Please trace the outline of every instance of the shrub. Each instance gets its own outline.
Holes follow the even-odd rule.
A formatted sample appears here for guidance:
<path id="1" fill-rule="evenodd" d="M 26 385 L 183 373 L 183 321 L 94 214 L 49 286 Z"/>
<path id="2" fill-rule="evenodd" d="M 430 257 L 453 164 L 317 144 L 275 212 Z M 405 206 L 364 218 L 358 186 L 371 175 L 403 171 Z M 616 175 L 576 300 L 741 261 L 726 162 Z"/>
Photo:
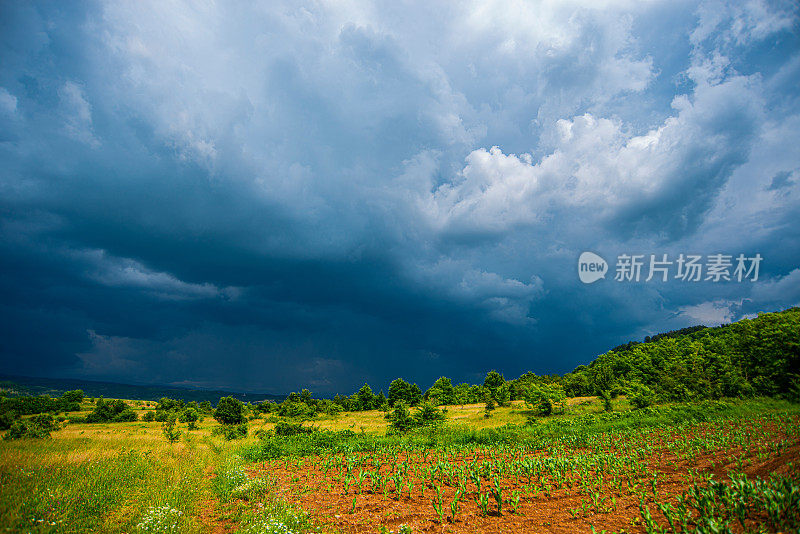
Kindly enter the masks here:
<path id="1" fill-rule="evenodd" d="M 494 402 L 491 397 L 487 397 L 484 410 L 484 418 L 490 418 L 492 417 L 492 413 L 491 413 L 496 407 Z"/>
<path id="2" fill-rule="evenodd" d="M 328 400 L 323 401 L 323 406 L 322 411 L 327 415 L 332 416 L 336 416 L 342 413 L 343 409 L 340 405 Z"/>
<path id="3" fill-rule="evenodd" d="M 87 416 L 86 421 L 90 423 L 116 422 L 137 421 L 137 415 L 123 400 L 105 401 L 101 398 L 97 400 L 94 410 Z"/>
<path id="4" fill-rule="evenodd" d="M 278 414 L 279 416 L 305 420 L 312 419 L 315 413 L 315 409 L 304 401 L 294 401 L 286 400 L 278 406 Z"/>
<path id="5" fill-rule="evenodd" d="M 319 430 L 314 427 L 305 427 L 300 423 L 294 423 L 283 421 L 277 421 L 275 428 L 275 434 L 279 436 L 292 436 L 294 435 L 312 433 Z"/>
<path id="6" fill-rule="evenodd" d="M 199 418 L 199 413 L 194 408 L 188 408 L 182 412 L 179 419 L 180 423 L 190 423 L 188 422 L 196 423 Z"/>
<path id="7" fill-rule="evenodd" d="M 419 387 L 415 384 L 406 383 L 403 379 L 399 378 L 391 382 L 388 392 L 388 403 L 391 408 L 399 401 L 403 401 L 408 405 L 413 406 L 419 403 L 422 395 Z"/>
<path id="8" fill-rule="evenodd" d="M 0 415 L 0 430 L 7 430 L 11 427 L 14 422 L 18 417 L 17 413 L 11 412 L 6 412 L 1 414 Z"/>
<path id="9" fill-rule="evenodd" d="M 604 411 L 609 412 L 613 410 L 611 399 L 611 393 L 606 390 L 602 390 L 598 392 L 598 395 L 603 402 Z"/>
<path id="10" fill-rule="evenodd" d="M 390 431 L 394 433 L 403 433 L 412 429 L 415 425 L 415 421 L 411 416 L 408 407 L 404 401 L 398 400 L 395 404 L 394 409 L 386 415 L 390 421 Z"/>
<path id="11" fill-rule="evenodd" d="M 534 408 L 538 415 L 547 416 L 554 412 L 563 413 L 565 406 L 565 400 L 566 398 L 563 387 L 558 384 L 534 384 L 529 387 L 525 393 L 525 400 L 528 405 Z"/>
<path id="12" fill-rule="evenodd" d="M 11 440 L 20 439 L 28 436 L 28 426 L 23 420 L 17 420 L 12 423 L 10 427 L 5 434 L 3 438 L 5 440 Z"/>
<path id="13" fill-rule="evenodd" d="M 149 410 L 144 413 L 142 420 L 147 422 L 151 422 L 155 421 L 156 417 L 156 413 L 152 410 Z"/>
<path id="14" fill-rule="evenodd" d="M 445 418 L 444 412 L 427 402 L 424 402 L 420 407 L 418 411 L 414 414 L 413 419 L 418 426 L 431 426 L 439 424 L 443 422 Z"/>
<path id="15" fill-rule="evenodd" d="M 156 410 L 163 411 L 180 411 L 186 406 L 184 401 L 181 399 L 173 399 L 165 397 L 162 397 L 156 406 Z"/>
<path id="16" fill-rule="evenodd" d="M 220 400 L 214 413 L 214 418 L 223 425 L 239 425 L 245 423 L 245 429 L 246 427 L 246 419 L 243 412 L 243 403 L 240 401 L 232 397 L 223 397 Z"/>
<path id="17" fill-rule="evenodd" d="M 4 436 L 4 440 L 12 440 L 24 438 L 46 438 L 50 437 L 50 432 L 59 428 L 51 414 L 40 414 L 26 421 L 19 419 L 14 421 Z"/>
<path id="18" fill-rule="evenodd" d="M 650 406 L 655 403 L 655 396 L 650 388 L 641 384 L 633 384 L 631 393 L 628 399 L 635 408 L 640 409 Z"/>
<path id="19" fill-rule="evenodd" d="M 79 404 L 83 401 L 84 397 L 84 392 L 81 390 L 71 390 L 73 391 L 68 391 L 63 394 L 62 398 L 66 403 L 71 404 Z"/>
<path id="20" fill-rule="evenodd" d="M 39 414 L 30 419 L 30 425 L 29 425 L 48 432 L 53 431 L 58 429 L 58 425 L 54 418 L 51 414 Z"/>
<path id="21" fill-rule="evenodd" d="M 162 432 L 167 440 L 171 443 L 177 442 L 179 439 L 182 433 L 180 430 L 176 429 L 176 421 L 177 417 L 173 414 L 172 414 L 163 422 L 162 427 Z"/>
<path id="22" fill-rule="evenodd" d="M 119 413 L 113 418 L 113 422 L 126 422 L 137 421 L 138 417 L 136 413 L 131 409 L 127 408 Z"/>
<path id="23" fill-rule="evenodd" d="M 495 391 L 494 397 L 497 402 L 498 406 L 510 406 L 510 396 L 511 392 L 508 383 L 504 383 Z"/>
<path id="24" fill-rule="evenodd" d="M 212 434 L 221 434 L 228 440 L 242 439 L 248 436 L 248 426 L 246 422 L 244 422 L 237 425 L 221 425 L 212 430 Z"/>

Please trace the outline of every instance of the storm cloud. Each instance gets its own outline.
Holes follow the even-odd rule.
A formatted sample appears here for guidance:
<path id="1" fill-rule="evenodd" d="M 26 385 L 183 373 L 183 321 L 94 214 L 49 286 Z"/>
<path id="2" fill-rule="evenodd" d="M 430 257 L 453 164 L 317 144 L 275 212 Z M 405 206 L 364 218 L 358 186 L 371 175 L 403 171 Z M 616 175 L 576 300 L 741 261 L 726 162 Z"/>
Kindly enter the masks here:
<path id="1" fill-rule="evenodd" d="M 270 2 L 2 3 L 0 11 L 0 372 L 279 392 L 308 387 L 318 394 L 349 393 L 367 380 L 378 390 L 399 375 L 426 386 L 440 375 L 475 382 L 493 367 L 513 377 L 523 372 L 566 372 L 622 341 L 699 323 L 716 323 L 799 304 L 800 220 L 800 36 L 796 2 L 745 1 L 412 3 Z M 756 282 L 615 282 L 612 275 L 590 287 L 577 280 L 577 257 L 588 249 L 612 262 L 620 254 L 760 254 L 765 258 Z"/>

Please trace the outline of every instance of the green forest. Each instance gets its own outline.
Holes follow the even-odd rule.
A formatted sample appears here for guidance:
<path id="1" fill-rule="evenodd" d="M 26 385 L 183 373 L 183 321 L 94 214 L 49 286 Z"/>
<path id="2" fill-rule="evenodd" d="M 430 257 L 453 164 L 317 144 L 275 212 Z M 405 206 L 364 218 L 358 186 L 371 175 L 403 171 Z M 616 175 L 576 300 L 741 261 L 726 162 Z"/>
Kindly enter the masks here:
<path id="1" fill-rule="evenodd" d="M 276 411 L 279 416 L 300 417 L 306 415 L 392 408 L 398 400 L 415 407 L 425 401 L 436 406 L 485 402 L 502 406 L 513 400 L 526 400 L 534 404 L 559 404 L 565 397 L 596 396 L 607 399 L 626 394 L 638 408 L 656 403 L 731 397 L 780 396 L 796 400 L 800 394 L 800 308 L 795 307 L 781 312 L 761 314 L 756 318 L 716 327 L 696 326 L 647 337 L 642 343 L 634 341 L 616 347 L 564 375 L 540 375 L 530 372 L 509 381 L 496 371 L 490 371 L 482 384 L 455 384 L 447 377 L 438 378 L 424 393 L 417 385 L 398 378 L 389 385 L 386 395 L 382 390 L 377 394 L 367 383 L 351 396 L 336 395 L 332 400 L 314 399 L 308 390 L 290 394 L 282 404 L 262 403 L 259 409 L 264 412 Z"/>

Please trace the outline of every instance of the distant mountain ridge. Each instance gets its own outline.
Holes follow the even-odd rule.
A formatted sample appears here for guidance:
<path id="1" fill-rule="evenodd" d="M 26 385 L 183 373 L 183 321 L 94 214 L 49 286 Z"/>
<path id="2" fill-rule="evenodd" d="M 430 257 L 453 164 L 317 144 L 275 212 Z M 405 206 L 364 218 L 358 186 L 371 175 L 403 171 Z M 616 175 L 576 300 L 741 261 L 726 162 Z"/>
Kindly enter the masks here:
<path id="1" fill-rule="evenodd" d="M 36 395 L 47 394 L 54 396 L 60 396 L 64 391 L 81 389 L 87 397 L 95 397 L 114 398 L 156 401 L 163 397 L 182 399 L 187 402 L 195 401 L 199 402 L 209 401 L 215 404 L 221 397 L 230 396 L 245 402 L 260 402 L 266 400 L 283 401 L 287 396 L 264 393 L 247 393 L 222 390 L 209 390 L 166 386 L 138 385 L 77 379 L 63 379 L 30 377 L 7 375 L 0 375 L 0 387 L 6 388 L 13 387 L 20 393 Z"/>

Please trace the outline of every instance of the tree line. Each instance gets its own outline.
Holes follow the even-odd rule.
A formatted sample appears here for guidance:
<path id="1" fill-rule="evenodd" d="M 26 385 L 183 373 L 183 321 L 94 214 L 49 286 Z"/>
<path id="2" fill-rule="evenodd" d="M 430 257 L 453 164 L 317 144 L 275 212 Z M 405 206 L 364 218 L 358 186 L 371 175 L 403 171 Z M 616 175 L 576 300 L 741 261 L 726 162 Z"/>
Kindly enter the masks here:
<path id="1" fill-rule="evenodd" d="M 683 401 L 691 399 L 715 399 L 723 397 L 774 396 L 800 398 L 800 308 L 794 307 L 781 312 L 760 314 L 755 318 L 717 327 L 695 326 L 646 337 L 642 342 L 633 341 L 615 348 L 563 375 L 540 375 L 530 372 L 508 382 L 498 371 L 490 371 L 481 384 L 453 384 L 450 378 L 440 376 L 424 394 L 419 386 L 398 378 L 390 384 L 387 396 L 381 391 L 376 395 L 367 383 L 350 396 L 337 395 L 332 399 L 314 399 L 308 390 L 290 394 L 283 403 L 262 403 L 257 410 L 285 417 L 309 418 L 318 413 L 336 414 L 341 411 L 390 410 L 400 401 L 410 408 L 426 403 L 434 406 L 481 403 L 503 406 L 514 400 L 525 400 L 543 414 L 561 410 L 566 397 L 599 396 L 610 406 L 609 399 L 625 394 L 637 408 L 661 401 Z"/>
<path id="2" fill-rule="evenodd" d="M 597 395 L 610 407 L 610 399 L 625 394 L 635 407 L 643 407 L 655 402 L 728 397 L 779 396 L 800 400 L 800 308 L 795 307 L 781 312 L 761 314 L 755 318 L 717 327 L 696 326 L 646 337 L 642 343 L 634 341 L 618 346 L 564 375 L 537 375 L 531 372 L 509 381 L 498 371 L 489 371 L 481 384 L 453 384 L 450 378 L 440 377 L 424 393 L 418 385 L 399 378 L 391 382 L 385 395 L 382 389 L 377 395 L 367 383 L 350 396 L 337 395 L 331 399 L 314 398 L 308 389 L 289 394 L 283 402 L 244 403 L 232 397 L 222 397 L 215 408 L 209 401 L 187 403 L 179 399 L 162 398 L 153 410 L 146 411 L 142 420 L 168 422 L 173 419 L 189 424 L 189 429 L 206 415 L 213 416 L 230 432 L 242 432 L 247 419 L 267 415 L 302 421 L 320 414 L 334 415 L 346 411 L 384 410 L 401 427 L 413 425 L 408 408 L 416 407 L 416 424 L 423 425 L 440 420 L 436 407 L 447 405 L 485 403 L 487 411 L 522 398 L 539 413 L 545 415 L 563 410 L 566 398 Z M 8 397 L 0 390 L 0 429 L 9 428 L 13 421 L 24 415 L 49 414 L 79 410 L 85 395 L 77 389 L 54 399 L 46 395 Z M 123 401 L 105 401 L 101 398 L 96 401 L 93 411 L 85 418 L 85 422 L 112 422 L 137 420 L 137 414 Z"/>

